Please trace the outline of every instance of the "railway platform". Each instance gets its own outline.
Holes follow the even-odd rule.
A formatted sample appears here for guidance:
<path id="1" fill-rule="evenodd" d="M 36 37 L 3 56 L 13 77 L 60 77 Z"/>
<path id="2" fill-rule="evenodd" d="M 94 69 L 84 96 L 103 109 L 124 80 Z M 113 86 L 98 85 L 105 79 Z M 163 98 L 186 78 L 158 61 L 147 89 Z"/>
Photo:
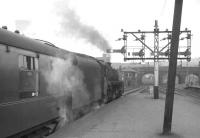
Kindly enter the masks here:
<path id="1" fill-rule="evenodd" d="M 160 93 L 160 99 L 156 100 L 153 99 L 152 95 L 147 90 L 143 91 L 138 91 L 124 96 L 108 104 L 103 106 L 99 109 L 92 112 L 88 114 L 82 118 L 72 123 L 65 126 L 47 138 L 200 138 L 200 100 L 195 99 L 191 97 L 183 96 L 175 94 L 174 104 L 174 108 L 172 126 L 172 135 L 162 135 L 163 122 L 164 116 L 165 95 Z"/>

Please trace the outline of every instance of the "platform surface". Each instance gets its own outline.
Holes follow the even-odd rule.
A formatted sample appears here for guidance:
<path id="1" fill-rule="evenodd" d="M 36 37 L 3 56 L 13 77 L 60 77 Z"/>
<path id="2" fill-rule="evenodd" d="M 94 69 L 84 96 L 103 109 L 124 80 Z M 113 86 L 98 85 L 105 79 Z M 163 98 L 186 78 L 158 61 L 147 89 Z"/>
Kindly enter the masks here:
<path id="1" fill-rule="evenodd" d="M 165 95 L 160 94 L 160 99 L 154 100 L 152 95 L 147 91 L 143 93 L 134 93 L 127 95 L 108 104 L 103 106 L 99 109 L 92 112 L 80 119 L 72 123 L 65 126 L 52 135 L 47 138 L 164 138 L 200 138 L 200 101 L 192 98 L 178 95 L 175 95 L 174 107 L 172 127 L 172 134 L 166 136 L 162 134 L 164 114 Z"/>

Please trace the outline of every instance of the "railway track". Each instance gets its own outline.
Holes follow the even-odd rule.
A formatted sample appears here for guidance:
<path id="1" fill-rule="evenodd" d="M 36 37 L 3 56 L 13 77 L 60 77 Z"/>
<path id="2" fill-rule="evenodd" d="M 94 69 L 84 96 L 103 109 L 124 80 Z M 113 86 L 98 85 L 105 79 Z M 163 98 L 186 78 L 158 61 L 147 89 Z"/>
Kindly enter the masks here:
<path id="1" fill-rule="evenodd" d="M 134 93 L 142 93 L 143 91 L 147 89 L 147 87 L 141 87 L 133 89 L 132 89 L 124 92 L 123 96 L 124 96 Z"/>
<path id="2" fill-rule="evenodd" d="M 193 90 L 187 90 L 183 89 L 175 88 L 175 92 L 174 93 L 178 95 L 185 96 L 187 96 L 198 99 L 200 100 L 200 93 L 197 92 Z M 160 89 L 162 93 L 166 93 L 166 87 L 161 87 Z"/>

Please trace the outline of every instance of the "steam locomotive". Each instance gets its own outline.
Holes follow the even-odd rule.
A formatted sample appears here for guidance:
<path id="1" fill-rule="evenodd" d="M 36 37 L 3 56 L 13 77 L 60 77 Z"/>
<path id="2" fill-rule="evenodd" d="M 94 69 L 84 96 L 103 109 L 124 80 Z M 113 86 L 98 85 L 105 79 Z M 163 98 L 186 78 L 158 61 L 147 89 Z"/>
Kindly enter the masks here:
<path id="1" fill-rule="evenodd" d="M 19 34 L 18 32 L 14 33 L 9 31 L 6 29 L 0 29 L 0 138 L 11 137 L 29 137 L 35 137 L 46 136 L 54 132 L 64 122 L 70 122 L 80 117 L 90 111 L 96 105 L 109 102 L 121 96 L 124 91 L 123 82 L 119 80 L 118 72 L 112 68 L 110 64 L 87 55 L 71 52 L 61 49 L 50 43 L 45 41 L 31 39 Z"/>

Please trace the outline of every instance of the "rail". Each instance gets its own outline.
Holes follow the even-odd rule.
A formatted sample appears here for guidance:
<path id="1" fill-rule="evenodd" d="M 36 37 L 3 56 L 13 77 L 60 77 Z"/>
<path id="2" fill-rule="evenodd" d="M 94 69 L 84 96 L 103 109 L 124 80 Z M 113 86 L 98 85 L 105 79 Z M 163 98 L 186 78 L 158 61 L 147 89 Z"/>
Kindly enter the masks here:
<path id="1" fill-rule="evenodd" d="M 196 98 L 200 100 L 200 92 L 197 92 L 193 90 L 193 91 L 184 90 L 184 89 L 175 88 L 175 92 L 174 93 L 178 95 L 184 96 L 188 96 L 194 98 Z M 165 87 L 158 88 L 162 91 L 159 91 L 165 94 L 166 92 L 166 87 Z"/>
<path id="2" fill-rule="evenodd" d="M 126 91 L 125 91 L 123 95 L 125 96 L 130 94 L 134 93 L 138 92 L 136 93 L 142 93 L 145 89 L 146 91 L 147 87 L 141 87 L 133 89 Z"/>

